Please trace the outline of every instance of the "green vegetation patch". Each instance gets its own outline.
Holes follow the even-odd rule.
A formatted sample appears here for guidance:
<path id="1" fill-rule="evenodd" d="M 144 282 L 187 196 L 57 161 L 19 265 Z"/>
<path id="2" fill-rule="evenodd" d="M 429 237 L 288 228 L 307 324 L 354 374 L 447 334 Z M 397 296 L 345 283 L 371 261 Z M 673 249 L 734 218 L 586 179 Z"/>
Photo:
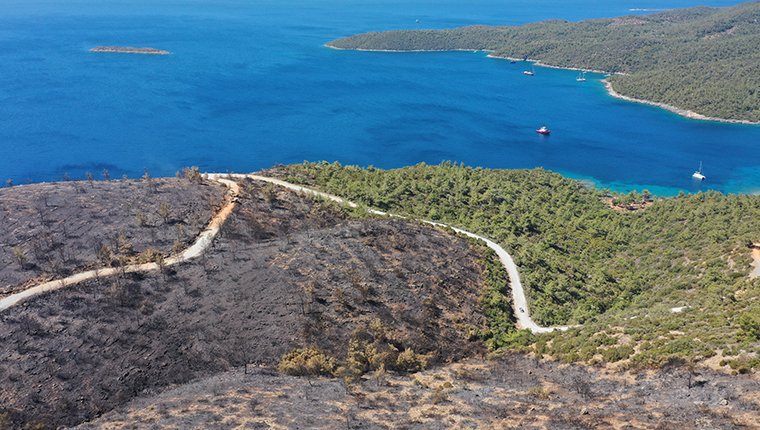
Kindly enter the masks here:
<path id="1" fill-rule="evenodd" d="M 507 308 L 508 287 L 505 283 L 506 276 L 489 257 L 484 263 L 486 284 L 482 301 L 490 326 L 480 334 L 492 348 L 519 346 L 533 342 L 540 352 L 572 361 L 618 361 L 627 359 L 640 366 L 665 364 L 669 357 L 708 357 L 722 350 L 724 357 L 736 357 L 745 352 L 752 358 L 760 349 L 757 332 L 760 279 L 750 280 L 750 244 L 760 239 L 760 196 L 728 195 L 712 192 L 655 200 L 644 210 L 617 212 L 604 203 L 609 193 L 584 187 L 578 182 L 544 170 L 491 170 L 446 163 L 436 166 L 423 164 L 395 170 L 368 169 L 324 163 L 304 163 L 273 172 L 287 180 L 311 185 L 372 207 L 401 214 L 444 222 L 490 237 L 506 248 L 518 264 L 534 318 L 543 325 L 582 324 L 578 329 L 534 337 L 512 330 L 514 318 Z"/>
<path id="2" fill-rule="evenodd" d="M 675 10 L 649 15 L 572 22 L 553 20 L 519 26 L 473 26 L 447 30 L 409 30 L 367 33 L 333 41 L 328 45 L 343 49 L 397 50 L 492 50 L 495 56 L 535 59 L 554 66 L 590 69 L 626 74 L 610 78 L 617 92 L 632 97 L 672 105 L 712 117 L 760 122 L 760 49 L 760 2 L 751 2 L 728 8 L 698 8 Z"/>

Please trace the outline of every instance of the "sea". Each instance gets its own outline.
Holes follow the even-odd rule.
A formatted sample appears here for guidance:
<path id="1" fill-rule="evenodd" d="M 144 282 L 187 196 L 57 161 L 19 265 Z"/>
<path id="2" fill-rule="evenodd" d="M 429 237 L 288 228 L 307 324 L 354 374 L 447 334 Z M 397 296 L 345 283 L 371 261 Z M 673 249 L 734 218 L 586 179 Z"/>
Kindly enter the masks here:
<path id="1" fill-rule="evenodd" d="M 722 0 L 373 0 L 57 0 L 0 0 L 0 181 L 18 184 L 84 178 L 89 171 L 99 178 L 106 169 L 111 177 L 170 176 L 187 165 L 211 172 L 249 172 L 279 164 L 324 160 L 364 166 L 391 168 L 448 160 L 489 168 L 543 168 L 620 192 L 645 189 L 662 196 L 710 190 L 732 193 L 760 193 L 760 126 L 728 124 L 687 119 L 661 109 L 612 98 L 606 93 L 599 74 L 589 74 L 585 83 L 576 82 L 577 72 L 538 67 L 533 78 L 521 74 L 529 65 L 490 58 L 483 52 L 389 53 L 337 51 L 323 46 L 331 40 L 361 32 L 393 29 L 442 28 L 479 24 L 514 25 L 548 19 L 577 20 L 635 14 L 695 5 L 728 6 L 735 2 Z M 152 47 L 173 52 L 166 56 L 90 53 L 88 49 L 101 45 Z M 702 161 L 707 180 L 699 183 L 690 177 Z M 554 131 L 547 138 L 534 131 L 544 124 Z"/>

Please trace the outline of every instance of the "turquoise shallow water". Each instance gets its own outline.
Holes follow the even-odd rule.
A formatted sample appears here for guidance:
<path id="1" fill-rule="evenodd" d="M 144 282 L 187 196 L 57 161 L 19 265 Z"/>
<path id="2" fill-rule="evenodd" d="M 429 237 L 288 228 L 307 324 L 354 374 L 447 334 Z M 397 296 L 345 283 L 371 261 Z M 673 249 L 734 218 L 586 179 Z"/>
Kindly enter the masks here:
<path id="1" fill-rule="evenodd" d="M 596 75 L 581 85 L 575 81 L 576 72 L 539 68 L 533 79 L 522 76 L 524 65 L 486 58 L 484 53 L 416 53 L 400 54 L 335 51 L 321 46 L 329 40 L 358 32 L 396 28 L 442 28 L 479 23 L 516 24 L 549 18 L 578 19 L 626 14 L 632 9 L 690 6 L 694 1 L 641 1 L 620 0 L 514 1 L 319 1 L 93 1 L 52 2 L 3 0 L 0 18 L 0 179 L 11 178 L 17 183 L 60 179 L 66 173 L 75 179 L 108 168 L 113 176 L 138 176 L 147 168 L 154 176 L 171 175 L 182 166 L 197 165 L 208 171 L 248 171 L 277 164 L 322 159 L 392 168 L 422 162 L 459 161 L 478 166 L 502 168 L 543 167 L 619 190 L 648 188 L 660 194 L 709 189 L 745 193 L 760 192 L 760 126 L 734 125 L 687 120 L 659 109 L 609 98 Z M 149 46 L 173 51 L 171 56 L 92 54 L 86 50 L 97 45 Z M 689 176 L 703 160 L 707 182 L 695 184 Z M 546 139 L 533 131 L 545 123 L 555 131 Z M 711 5 L 729 5 L 729 1 L 712 1 Z"/>

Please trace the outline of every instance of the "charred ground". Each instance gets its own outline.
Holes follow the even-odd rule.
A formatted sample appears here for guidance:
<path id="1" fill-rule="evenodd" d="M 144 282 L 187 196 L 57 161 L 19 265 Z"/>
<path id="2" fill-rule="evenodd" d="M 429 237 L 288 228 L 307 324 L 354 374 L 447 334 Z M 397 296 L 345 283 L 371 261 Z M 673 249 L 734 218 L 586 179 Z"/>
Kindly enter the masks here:
<path id="1" fill-rule="evenodd" d="M 497 353 L 484 360 L 485 348 L 477 336 L 494 329 L 495 320 L 512 327 L 511 313 L 491 314 L 497 309 L 508 308 L 507 291 L 494 292 L 493 263 L 482 247 L 446 231 L 409 221 L 366 217 L 365 213 L 251 181 L 241 181 L 240 202 L 209 251 L 196 260 L 147 275 L 125 275 L 95 280 L 27 301 L 0 314 L 0 428 L 51 428 L 80 425 L 84 428 L 535 428 L 577 429 L 594 428 L 752 428 L 760 419 L 760 383 L 755 374 L 728 376 L 675 359 L 656 371 L 623 372 L 602 366 L 564 365 L 520 353 Z M 274 369 L 285 354 L 309 346 L 336 361 L 335 378 L 285 376 Z M 370 366 L 361 374 L 340 374 L 337 367 L 389 351 L 412 351 L 430 364 L 426 371 L 398 372 L 387 366 Z M 98 238 L 100 224 L 93 219 L 89 233 Z"/>
<path id="2" fill-rule="evenodd" d="M 133 259 L 150 247 L 168 255 L 174 246 L 184 247 L 192 242 L 224 200 L 225 188 L 217 183 L 172 178 L 168 179 L 146 179 L 140 180 L 65 182 L 22 186 L 0 189 L 0 292 L 0 298 L 42 280 L 60 278 L 86 268 L 110 265 L 122 257 Z"/>
<path id="3" fill-rule="evenodd" d="M 55 293 L 39 297 L 0 314 L 0 400 L 7 425 L 15 428 L 32 423 L 47 426 L 74 425 L 94 418 L 138 396 L 251 363 L 275 365 L 284 353 L 310 344 L 339 357 L 345 354 L 350 340 L 365 333 L 373 321 L 379 321 L 392 332 L 396 347 L 425 354 L 431 364 L 460 359 L 484 349 L 478 342 L 466 340 L 463 327 L 482 326 L 486 321 L 477 307 L 482 284 L 479 247 L 448 232 L 401 220 L 351 218 L 346 210 L 270 186 L 243 182 L 240 204 L 225 225 L 212 250 L 199 259 L 152 275 L 127 275 L 84 283 Z"/>
<path id="4" fill-rule="evenodd" d="M 374 373 L 353 384 L 345 384 L 335 379 L 306 379 L 279 375 L 265 367 L 245 372 L 241 368 L 132 402 L 81 428 L 88 429 L 166 428 L 170 429 L 201 428 L 231 429 L 236 428 L 271 429 L 323 428 L 346 429 L 653 429 L 733 429 L 756 428 L 758 417 L 758 382 L 747 375 L 736 377 L 705 370 L 690 371 L 680 366 L 667 366 L 659 371 L 631 375 L 578 366 L 539 361 L 519 353 L 490 360 L 471 359 L 410 375 Z"/>

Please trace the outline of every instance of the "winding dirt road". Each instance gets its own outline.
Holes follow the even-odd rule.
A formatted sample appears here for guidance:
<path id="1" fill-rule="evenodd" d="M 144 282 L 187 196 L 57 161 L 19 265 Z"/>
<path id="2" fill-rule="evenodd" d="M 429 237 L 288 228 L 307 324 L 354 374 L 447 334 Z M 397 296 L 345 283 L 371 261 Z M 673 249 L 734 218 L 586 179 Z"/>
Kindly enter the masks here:
<path id="1" fill-rule="evenodd" d="M 750 274 L 750 278 L 760 277 L 760 244 L 753 244 L 752 255 L 754 267 L 754 270 Z"/>
<path id="2" fill-rule="evenodd" d="M 236 182 L 221 178 L 221 175 L 209 175 L 209 178 L 217 181 L 228 187 L 228 202 L 211 220 L 206 228 L 199 234 L 194 243 L 180 254 L 166 258 L 163 262 L 164 267 L 172 266 L 197 257 L 201 255 L 209 248 L 221 227 L 232 212 L 236 204 L 236 198 L 239 192 L 239 187 Z M 117 275 L 122 272 L 122 268 L 107 267 L 78 273 L 65 278 L 49 281 L 3 298 L 0 302 L 0 312 L 20 303 L 25 300 L 35 296 L 65 288 L 88 280 L 113 276 Z M 123 272 L 128 273 L 159 271 L 162 267 L 157 263 L 150 263 L 129 265 L 123 268 Z"/>
<path id="3" fill-rule="evenodd" d="M 417 220 L 427 224 L 440 227 L 449 228 L 460 234 L 483 241 L 488 247 L 495 251 L 508 273 L 518 328 L 527 329 L 534 333 L 544 333 L 559 330 L 567 330 L 570 326 L 545 327 L 538 325 L 532 320 L 523 286 L 522 286 L 518 269 L 510 255 L 498 244 L 484 237 L 456 227 L 441 223 L 425 220 Z M 356 203 L 349 201 L 337 196 L 272 178 L 256 175 L 232 175 L 232 177 L 245 178 L 267 182 L 287 188 L 291 190 L 319 196 L 352 207 L 359 207 Z M 405 219 L 406 217 L 369 208 L 368 211 L 373 214 Z"/>
<path id="4" fill-rule="evenodd" d="M 178 255 L 167 257 L 162 266 L 169 267 L 196 258 L 210 248 L 221 227 L 235 208 L 240 186 L 232 179 L 249 179 L 274 184 L 294 191 L 313 195 L 355 208 L 357 204 L 337 196 L 273 178 L 250 174 L 207 174 L 208 178 L 219 182 L 228 187 L 228 202 L 212 219 L 209 224 L 192 245 Z M 544 333 L 556 330 L 567 330 L 569 326 L 546 327 L 540 326 L 531 319 L 527 301 L 517 268 L 511 256 L 499 245 L 484 237 L 446 224 L 425 220 L 417 220 L 427 224 L 440 227 L 449 228 L 458 233 L 482 241 L 497 254 L 508 273 L 518 328 L 527 329 L 534 333 Z M 121 268 L 103 268 L 82 272 L 62 279 L 50 281 L 33 287 L 0 300 L 0 312 L 20 303 L 26 299 L 74 285 L 87 280 L 116 275 L 121 272 Z M 156 271 L 161 269 L 160 265 L 155 263 L 129 265 L 123 269 L 127 273 Z M 406 219 L 406 217 L 373 209 L 367 209 L 371 214 Z"/>

